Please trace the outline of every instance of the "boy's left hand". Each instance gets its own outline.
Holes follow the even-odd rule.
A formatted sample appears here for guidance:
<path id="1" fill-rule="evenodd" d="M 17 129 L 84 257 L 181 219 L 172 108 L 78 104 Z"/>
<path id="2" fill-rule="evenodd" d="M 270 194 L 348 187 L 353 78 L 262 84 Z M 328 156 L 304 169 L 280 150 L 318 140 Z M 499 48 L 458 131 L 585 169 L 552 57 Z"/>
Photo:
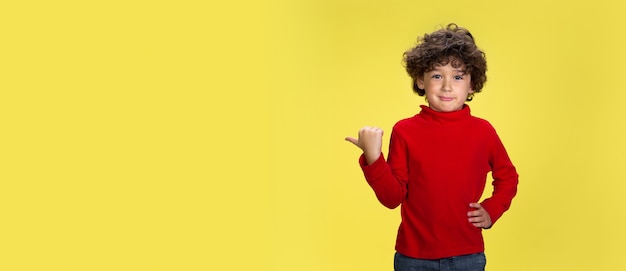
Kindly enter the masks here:
<path id="1" fill-rule="evenodd" d="M 481 228 L 488 229 L 492 226 L 492 222 L 490 216 L 486 210 L 478 203 L 470 203 L 470 207 L 475 208 L 476 210 L 468 212 L 467 214 L 469 218 L 469 222 L 470 222 L 476 227 Z"/>

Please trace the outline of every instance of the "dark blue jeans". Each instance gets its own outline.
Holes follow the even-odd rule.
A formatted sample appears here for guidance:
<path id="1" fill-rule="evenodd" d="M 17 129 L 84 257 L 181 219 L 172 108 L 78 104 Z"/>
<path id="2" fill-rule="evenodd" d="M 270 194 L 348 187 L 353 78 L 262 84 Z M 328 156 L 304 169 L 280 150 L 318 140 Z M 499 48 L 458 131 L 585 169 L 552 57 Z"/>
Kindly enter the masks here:
<path id="1" fill-rule="evenodd" d="M 394 260 L 394 270 L 397 271 L 484 271 L 486 264 L 486 258 L 484 253 L 480 253 L 433 260 L 427 260 L 411 258 L 396 252 Z"/>

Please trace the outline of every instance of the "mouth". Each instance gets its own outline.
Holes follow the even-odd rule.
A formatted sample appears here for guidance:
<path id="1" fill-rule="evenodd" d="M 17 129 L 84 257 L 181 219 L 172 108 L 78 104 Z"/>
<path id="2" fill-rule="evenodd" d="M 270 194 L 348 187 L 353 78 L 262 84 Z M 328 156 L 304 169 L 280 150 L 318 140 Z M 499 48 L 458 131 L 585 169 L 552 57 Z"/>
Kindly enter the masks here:
<path id="1" fill-rule="evenodd" d="M 453 101 L 454 99 L 455 98 L 441 96 L 439 97 L 441 101 Z"/>

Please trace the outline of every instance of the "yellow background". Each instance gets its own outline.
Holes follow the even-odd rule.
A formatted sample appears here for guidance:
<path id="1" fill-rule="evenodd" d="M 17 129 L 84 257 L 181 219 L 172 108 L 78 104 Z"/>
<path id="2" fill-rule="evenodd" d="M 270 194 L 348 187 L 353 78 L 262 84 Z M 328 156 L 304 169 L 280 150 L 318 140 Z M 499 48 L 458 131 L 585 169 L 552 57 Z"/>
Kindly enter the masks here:
<path id="1" fill-rule="evenodd" d="M 489 270 L 626 270 L 625 249 L 626 145 L 624 77 L 626 6 L 618 1 L 349 1 L 345 0 L 263 1 L 61 1 L 5 1 L 0 4 L 0 270 L 392 270 L 393 245 L 400 213 L 380 206 L 357 166 L 358 149 L 343 140 L 365 125 L 376 125 L 388 131 L 397 120 L 415 114 L 424 99 L 413 94 L 401 63 L 402 52 L 414 45 L 416 38 L 452 21 L 470 29 L 488 56 L 488 84 L 471 104 L 474 115 L 488 119 L 498 131 L 521 175 L 518 195 L 508 213 L 485 235 Z"/>

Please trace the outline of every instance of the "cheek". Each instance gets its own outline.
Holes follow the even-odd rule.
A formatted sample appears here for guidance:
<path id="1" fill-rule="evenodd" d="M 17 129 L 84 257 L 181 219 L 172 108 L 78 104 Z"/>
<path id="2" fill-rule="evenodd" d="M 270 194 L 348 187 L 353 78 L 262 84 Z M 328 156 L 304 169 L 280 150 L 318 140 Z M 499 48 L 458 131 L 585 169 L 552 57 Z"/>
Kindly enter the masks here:
<path id="1" fill-rule="evenodd" d="M 433 96 L 437 94 L 439 92 L 436 89 L 431 86 L 428 86 L 425 90 L 425 94 L 428 95 Z"/>

